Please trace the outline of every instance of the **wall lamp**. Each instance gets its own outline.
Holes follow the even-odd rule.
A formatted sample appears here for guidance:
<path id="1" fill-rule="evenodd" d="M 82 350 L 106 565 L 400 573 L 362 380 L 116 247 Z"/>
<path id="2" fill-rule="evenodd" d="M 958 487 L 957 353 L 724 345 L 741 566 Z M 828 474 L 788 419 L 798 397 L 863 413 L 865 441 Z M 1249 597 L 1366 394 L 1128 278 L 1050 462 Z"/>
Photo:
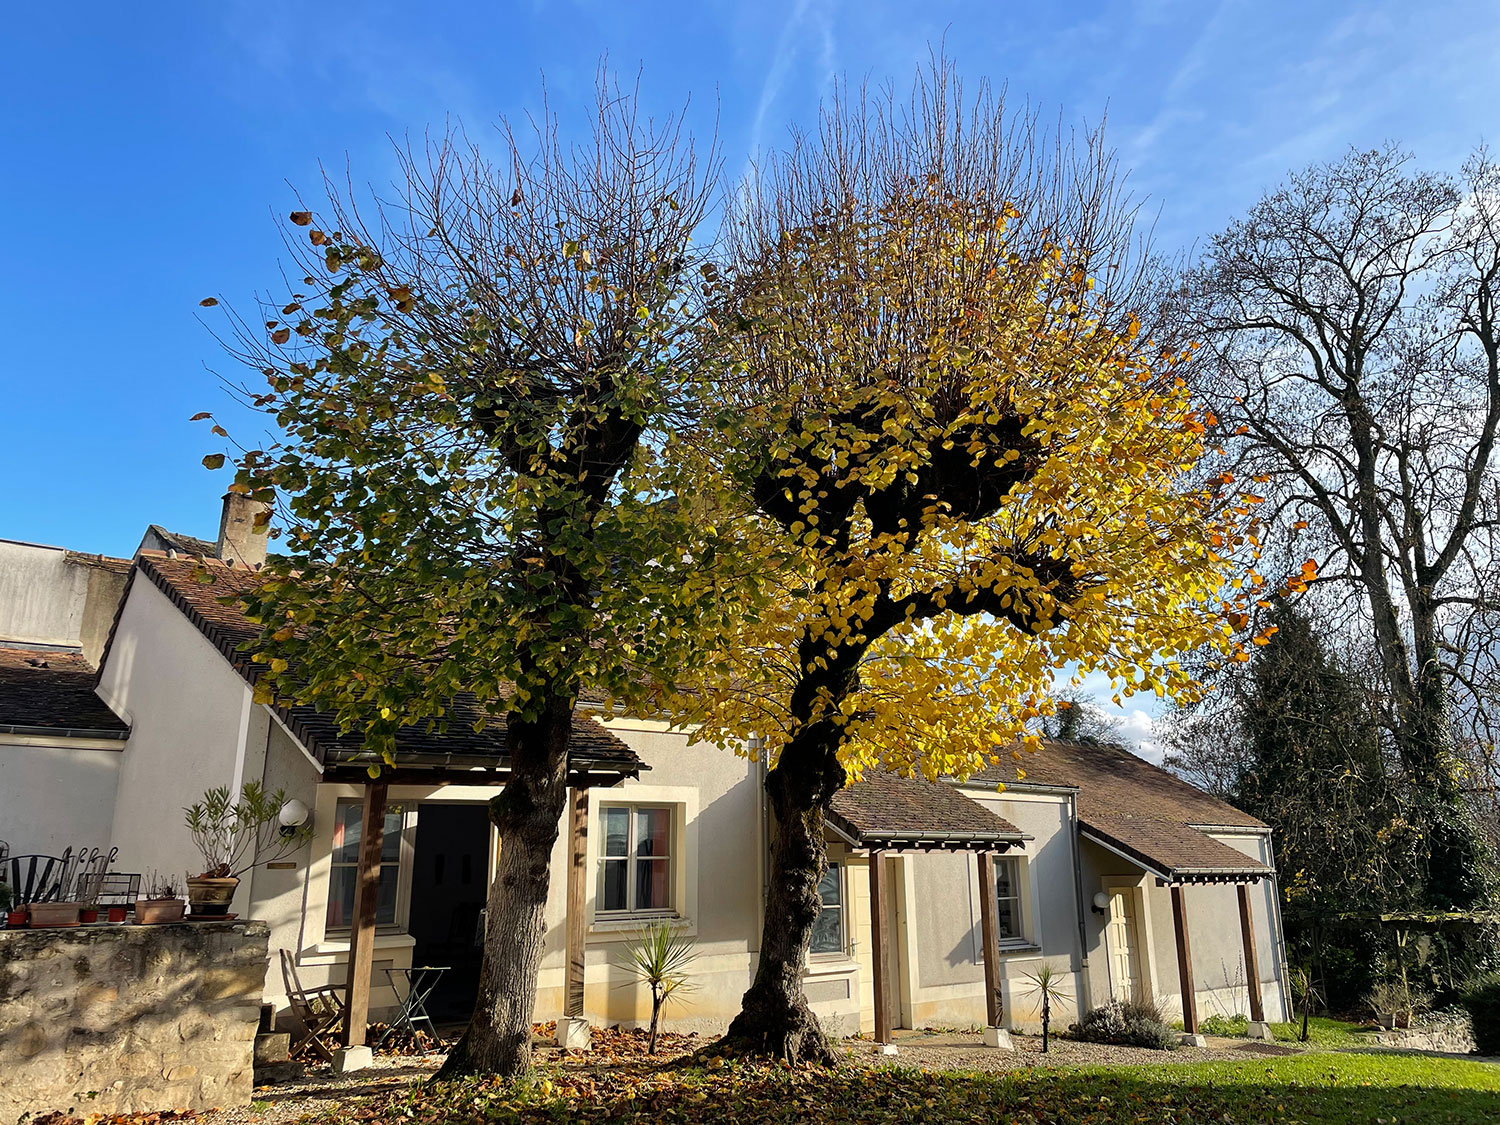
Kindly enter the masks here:
<path id="1" fill-rule="evenodd" d="M 279 831 L 282 836 L 289 838 L 295 836 L 301 828 L 310 823 L 311 812 L 305 803 L 294 798 L 288 800 L 283 804 L 278 813 Z"/>
<path id="2" fill-rule="evenodd" d="M 1108 915 L 1111 897 L 1107 892 L 1099 891 L 1094 894 L 1091 903 L 1091 910 L 1096 913 L 1102 915 Z"/>

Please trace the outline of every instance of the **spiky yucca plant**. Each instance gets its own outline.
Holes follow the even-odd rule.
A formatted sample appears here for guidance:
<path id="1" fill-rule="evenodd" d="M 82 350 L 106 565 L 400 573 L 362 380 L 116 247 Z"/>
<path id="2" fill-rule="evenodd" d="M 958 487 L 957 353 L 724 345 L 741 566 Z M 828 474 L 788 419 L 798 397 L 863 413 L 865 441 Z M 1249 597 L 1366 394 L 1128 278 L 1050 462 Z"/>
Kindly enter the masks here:
<path id="1" fill-rule="evenodd" d="M 688 979 L 687 972 L 697 955 L 690 939 L 674 930 L 669 923 L 663 921 L 650 924 L 627 947 L 627 969 L 636 980 L 647 985 L 651 990 L 652 1008 L 648 1048 L 648 1053 L 654 1055 L 657 1045 L 662 1010 L 667 1000 L 692 990 L 697 986 Z"/>

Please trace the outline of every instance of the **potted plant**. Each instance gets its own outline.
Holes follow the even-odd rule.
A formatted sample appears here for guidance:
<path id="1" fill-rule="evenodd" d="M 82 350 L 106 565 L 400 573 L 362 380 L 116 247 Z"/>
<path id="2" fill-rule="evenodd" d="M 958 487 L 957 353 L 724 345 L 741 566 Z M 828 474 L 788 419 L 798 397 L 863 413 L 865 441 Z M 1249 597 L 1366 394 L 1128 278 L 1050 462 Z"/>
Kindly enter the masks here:
<path id="1" fill-rule="evenodd" d="M 153 876 L 147 882 L 145 896 L 137 899 L 135 906 L 135 919 L 138 924 L 148 925 L 182 921 L 186 905 L 173 876 Z"/>
<path id="2" fill-rule="evenodd" d="M 79 925 L 82 904 L 76 901 L 69 901 L 55 902 L 35 902 L 28 905 L 29 923 L 32 928 L 43 928 Z"/>
<path id="3" fill-rule="evenodd" d="M 79 920 L 83 925 L 88 925 L 97 923 L 99 919 L 99 904 L 96 902 L 86 902 L 81 905 L 79 916 Z"/>
<path id="4" fill-rule="evenodd" d="M 186 823 L 205 863 L 201 873 L 187 878 L 188 895 L 194 916 L 221 916 L 227 914 L 241 875 L 255 867 L 281 859 L 301 846 L 311 832 L 310 825 L 288 830 L 280 824 L 280 812 L 287 799 L 283 789 L 268 793 L 258 781 L 245 782 L 237 801 L 232 799 L 228 786 L 209 789 L 200 801 L 184 809 Z"/>
<path id="5" fill-rule="evenodd" d="M 0 912 L 4 912 L 7 926 L 14 928 L 20 928 L 25 926 L 27 918 L 24 907 L 16 908 L 14 902 L 14 895 L 11 887 L 8 883 L 0 882 Z"/>

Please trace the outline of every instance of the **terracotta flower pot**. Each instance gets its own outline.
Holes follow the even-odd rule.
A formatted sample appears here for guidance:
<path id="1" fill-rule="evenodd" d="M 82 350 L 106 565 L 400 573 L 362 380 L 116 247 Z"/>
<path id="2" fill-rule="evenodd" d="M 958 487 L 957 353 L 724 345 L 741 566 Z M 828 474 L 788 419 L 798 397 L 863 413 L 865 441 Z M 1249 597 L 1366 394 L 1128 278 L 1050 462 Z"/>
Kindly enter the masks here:
<path id="1" fill-rule="evenodd" d="M 56 926 L 70 926 L 79 924 L 81 908 L 79 902 L 49 902 L 47 903 L 33 903 L 29 905 L 30 925 L 34 928 L 40 928 Z"/>
<path id="2" fill-rule="evenodd" d="M 25 928 L 27 923 L 28 918 L 27 911 L 23 909 L 9 911 L 6 916 L 7 920 L 7 926 L 10 928 Z"/>
<path id="3" fill-rule="evenodd" d="M 178 922 L 182 920 L 186 906 L 185 900 L 180 898 L 168 899 L 137 899 L 135 906 L 136 923 L 144 925 Z"/>
<path id="4" fill-rule="evenodd" d="M 238 878 L 224 878 L 197 877 L 187 879 L 188 898 L 195 916 L 215 916 L 227 914 L 239 882 Z"/>
<path id="5" fill-rule="evenodd" d="M 97 923 L 99 912 L 96 908 L 92 909 L 87 908 L 80 910 L 79 921 L 85 925 Z"/>
<path id="6" fill-rule="evenodd" d="M 111 906 L 107 908 L 107 920 L 111 923 L 121 923 L 125 922 L 129 909 L 127 906 Z"/>

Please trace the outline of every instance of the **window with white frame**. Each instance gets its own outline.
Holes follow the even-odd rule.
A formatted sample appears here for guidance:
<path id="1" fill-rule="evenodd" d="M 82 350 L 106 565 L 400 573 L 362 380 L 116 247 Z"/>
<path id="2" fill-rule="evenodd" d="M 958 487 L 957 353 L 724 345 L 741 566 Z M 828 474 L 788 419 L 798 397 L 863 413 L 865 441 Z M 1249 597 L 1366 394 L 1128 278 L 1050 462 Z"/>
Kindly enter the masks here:
<path id="1" fill-rule="evenodd" d="M 810 948 L 810 952 L 817 954 L 842 953 L 846 949 L 843 898 L 843 868 L 840 863 L 830 862 L 819 886 L 819 893 L 822 906 L 813 928 Z"/>
<path id="2" fill-rule="evenodd" d="M 1022 872 L 1020 860 L 999 858 L 994 864 L 997 904 L 996 922 L 997 940 L 1001 943 L 1019 943 L 1025 941 L 1023 918 Z"/>
<path id="3" fill-rule="evenodd" d="M 600 808 L 601 848 L 597 912 L 604 913 L 670 912 L 675 908 L 674 896 L 673 811 L 669 806 L 607 805 Z"/>
<path id="4" fill-rule="evenodd" d="M 361 801 L 342 798 L 337 804 L 326 918 L 326 931 L 347 930 L 353 926 L 363 810 Z M 397 906 L 402 874 L 402 839 L 409 811 L 397 803 L 385 808 L 376 918 L 377 926 L 394 926 L 397 922 Z"/>

